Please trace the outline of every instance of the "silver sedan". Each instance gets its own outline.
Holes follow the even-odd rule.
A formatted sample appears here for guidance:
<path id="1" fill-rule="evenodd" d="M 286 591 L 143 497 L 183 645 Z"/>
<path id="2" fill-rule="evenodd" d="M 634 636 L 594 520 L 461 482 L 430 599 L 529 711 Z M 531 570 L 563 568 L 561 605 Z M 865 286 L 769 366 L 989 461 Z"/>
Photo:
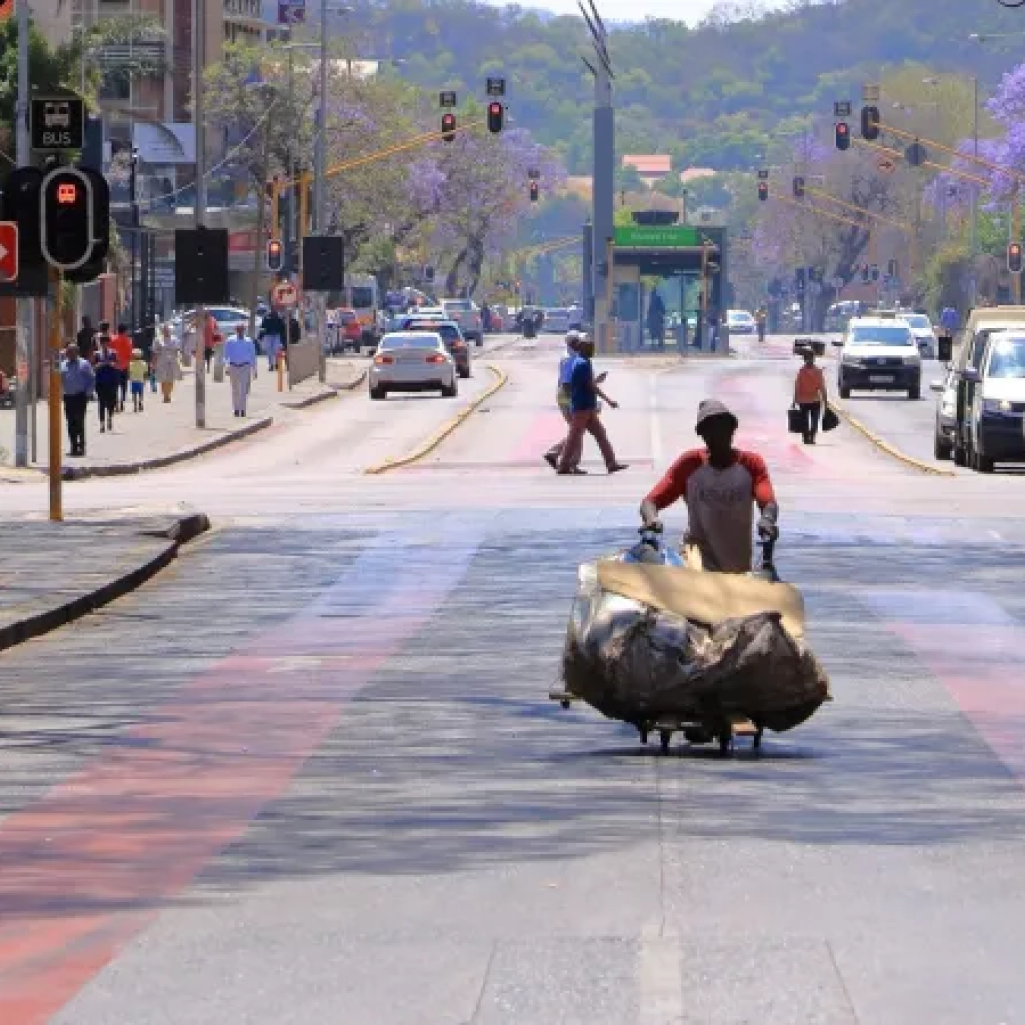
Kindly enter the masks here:
<path id="1" fill-rule="evenodd" d="M 457 368 L 440 335 L 433 332 L 392 332 L 385 335 L 379 343 L 368 377 L 370 399 L 381 400 L 390 392 L 440 391 L 443 397 L 454 397 L 458 394 Z"/>

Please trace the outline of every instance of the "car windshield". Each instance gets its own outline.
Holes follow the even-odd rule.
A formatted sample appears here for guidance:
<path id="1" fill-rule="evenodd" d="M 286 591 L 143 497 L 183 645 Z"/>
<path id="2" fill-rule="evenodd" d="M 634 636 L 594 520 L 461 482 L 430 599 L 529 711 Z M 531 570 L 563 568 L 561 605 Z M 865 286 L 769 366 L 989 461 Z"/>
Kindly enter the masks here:
<path id="1" fill-rule="evenodd" d="M 443 307 L 447 310 L 451 310 L 463 312 L 467 312 L 472 310 L 472 304 L 467 300 L 451 300 L 443 303 Z"/>
<path id="2" fill-rule="evenodd" d="M 924 315 L 907 315 L 902 318 L 912 327 L 917 328 L 931 328 L 931 323 L 928 317 Z"/>
<path id="3" fill-rule="evenodd" d="M 990 357 L 987 376 L 995 378 L 1025 378 L 1025 337 L 994 341 Z"/>
<path id="4" fill-rule="evenodd" d="M 429 333 L 440 334 L 446 342 L 450 342 L 458 340 L 460 336 L 458 329 L 451 325 L 425 324 L 418 324 L 414 323 L 407 326 L 407 330 L 423 333 Z"/>
<path id="5" fill-rule="evenodd" d="M 862 345 L 899 346 L 910 346 L 914 345 L 909 329 L 905 326 L 891 326 L 874 325 L 857 327 L 851 330 L 850 341 Z"/>
<path id="6" fill-rule="evenodd" d="M 425 332 L 413 335 L 385 335 L 380 342 L 381 349 L 416 348 L 422 348 L 426 345 L 437 345 L 437 333 L 431 334 Z"/>
<path id="7" fill-rule="evenodd" d="M 737 312 L 731 311 L 728 315 L 728 319 L 735 321 L 747 321 L 753 319 L 750 313 L 742 312 Z"/>

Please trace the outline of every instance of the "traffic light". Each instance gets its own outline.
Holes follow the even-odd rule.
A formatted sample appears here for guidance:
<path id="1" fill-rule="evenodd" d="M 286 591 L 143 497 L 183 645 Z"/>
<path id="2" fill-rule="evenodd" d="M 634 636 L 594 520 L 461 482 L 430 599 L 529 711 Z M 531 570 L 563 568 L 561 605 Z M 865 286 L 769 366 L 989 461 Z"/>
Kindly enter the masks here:
<path id="1" fill-rule="evenodd" d="M 877 265 L 871 265 L 871 280 L 874 282 L 878 282 L 880 275 L 879 269 Z"/>
<path id="2" fill-rule="evenodd" d="M 878 107 L 872 106 L 864 106 L 861 111 L 861 133 L 864 140 L 871 141 L 878 139 L 880 132 L 880 112 Z"/>
<path id="3" fill-rule="evenodd" d="M 488 131 L 493 134 L 497 134 L 501 132 L 503 128 L 504 116 L 504 107 L 502 103 L 497 101 L 493 101 L 489 103 L 487 113 L 487 123 Z"/>
<path id="4" fill-rule="evenodd" d="M 769 197 L 769 188 L 768 183 L 764 181 L 760 181 L 758 184 L 758 200 L 765 202 Z"/>
<path id="5" fill-rule="evenodd" d="M 851 143 L 849 124 L 845 121 L 836 122 L 835 129 L 835 145 L 837 150 L 844 151 L 849 150 Z"/>
<path id="6" fill-rule="evenodd" d="M 803 199 L 805 195 L 805 179 L 800 176 L 793 178 L 793 194 L 796 199 Z"/>
<path id="7" fill-rule="evenodd" d="M 267 242 L 266 251 L 266 266 L 269 271 L 277 273 L 282 271 L 284 264 L 284 248 L 282 242 L 276 239 L 272 239 Z"/>
<path id="8" fill-rule="evenodd" d="M 803 267 L 798 267 L 795 272 L 795 290 L 798 294 L 802 294 L 805 292 L 806 280 L 806 269 Z"/>
<path id="9" fill-rule="evenodd" d="M 870 281 L 871 275 L 871 270 L 870 265 L 866 264 L 862 266 L 861 272 L 862 282 L 866 284 Z"/>
<path id="10" fill-rule="evenodd" d="M 102 173 L 90 167 L 79 166 L 78 169 L 90 179 L 92 186 L 93 243 L 89 258 L 86 263 L 75 269 L 65 271 L 65 280 L 74 283 L 88 283 L 93 281 L 104 272 L 110 244 L 110 196 L 108 182 Z"/>
<path id="11" fill-rule="evenodd" d="M 1013 274 L 1021 274 L 1023 267 L 1023 255 L 1022 244 L 1015 242 L 1011 242 L 1007 248 L 1007 267 L 1009 272 Z"/>
<path id="12" fill-rule="evenodd" d="M 539 199 L 539 185 L 537 181 L 531 181 L 529 185 L 529 197 L 531 202 L 537 202 Z"/>
<path id="13" fill-rule="evenodd" d="M 456 118 L 454 114 L 450 113 L 446 113 L 442 116 L 441 123 L 441 131 L 442 139 L 447 142 L 451 142 L 454 140 L 456 131 Z"/>
<path id="14" fill-rule="evenodd" d="M 305 237 L 302 242 L 303 289 L 307 292 L 327 292 L 340 291 L 345 288 L 345 261 L 344 240 L 342 236 L 315 235 Z"/>
<path id="15" fill-rule="evenodd" d="M 41 188 L 40 223 L 40 240 L 43 256 L 51 266 L 63 271 L 74 271 L 89 262 L 94 250 L 94 206 L 93 183 L 90 176 L 75 167 L 53 169 L 43 180 Z"/>
<path id="16" fill-rule="evenodd" d="M 176 229 L 174 235 L 174 277 L 175 303 L 184 306 L 228 303 L 231 293 L 229 271 L 229 233 L 227 229 L 213 229 L 203 226 L 193 229 Z"/>
<path id="17" fill-rule="evenodd" d="M 888 262 L 887 270 L 889 278 L 896 279 L 898 276 L 898 262 L 895 258 L 891 258 Z"/>

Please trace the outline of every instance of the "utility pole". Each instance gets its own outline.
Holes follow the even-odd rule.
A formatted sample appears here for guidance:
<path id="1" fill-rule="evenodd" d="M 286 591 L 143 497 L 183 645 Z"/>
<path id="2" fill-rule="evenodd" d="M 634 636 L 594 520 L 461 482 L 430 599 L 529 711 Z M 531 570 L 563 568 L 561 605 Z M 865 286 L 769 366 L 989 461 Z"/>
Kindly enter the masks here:
<path id="1" fill-rule="evenodd" d="M 30 383 L 34 389 L 37 378 L 34 361 L 32 301 L 20 297 L 16 302 L 16 365 L 15 462 L 18 467 L 28 466 L 28 435 Z M 28 166 L 31 157 L 28 124 L 29 84 L 29 13 L 27 0 L 16 0 L 18 36 L 17 71 L 18 87 L 16 107 L 16 162 L 18 167 Z"/>
<path id="2" fill-rule="evenodd" d="M 201 0 L 192 0 L 193 38 L 193 67 L 192 71 L 193 115 L 196 136 L 195 140 L 196 166 L 194 224 L 197 229 L 203 226 L 206 210 L 205 153 L 204 111 L 202 74 L 205 66 L 206 32 L 205 18 L 206 6 Z M 196 323 L 195 402 L 195 420 L 197 428 L 206 428 L 206 364 L 205 360 L 206 310 L 202 303 L 198 305 Z"/>
<path id="3" fill-rule="evenodd" d="M 971 239 L 970 296 L 972 309 L 977 304 L 977 271 L 976 267 L 978 252 L 978 190 L 977 183 L 971 182 Z M 979 143 L 979 80 L 977 74 L 973 79 L 974 95 L 973 118 L 973 154 L 978 159 Z"/>
<path id="4" fill-rule="evenodd" d="M 328 0 L 321 0 L 320 9 L 321 25 L 317 132 L 315 142 L 315 167 L 313 204 L 314 234 L 326 235 L 326 145 L 328 66 Z M 316 303 L 316 339 L 319 350 L 318 378 L 321 383 L 326 382 L 327 366 L 325 346 L 326 324 L 326 295 L 318 293 Z"/>

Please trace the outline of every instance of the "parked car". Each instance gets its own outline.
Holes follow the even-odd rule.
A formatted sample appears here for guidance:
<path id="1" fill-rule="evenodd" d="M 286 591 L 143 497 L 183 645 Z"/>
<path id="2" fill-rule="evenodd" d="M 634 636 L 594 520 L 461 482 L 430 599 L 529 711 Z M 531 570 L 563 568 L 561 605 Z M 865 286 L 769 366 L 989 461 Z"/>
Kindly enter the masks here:
<path id="1" fill-rule="evenodd" d="M 909 325 L 920 353 L 923 359 L 936 359 L 938 352 L 938 341 L 931 321 L 927 315 L 916 313 L 905 313 L 900 315 L 900 319 Z"/>
<path id="2" fill-rule="evenodd" d="M 455 321 L 459 326 L 465 338 L 474 341 L 479 346 L 483 345 L 483 330 L 481 314 L 479 308 L 469 299 L 442 298 L 441 303 L 441 308 L 447 319 Z"/>
<path id="3" fill-rule="evenodd" d="M 427 332 L 440 334 L 449 352 L 455 361 L 459 376 L 463 378 L 471 377 L 472 367 L 470 349 L 458 325 L 453 321 L 439 321 L 412 316 L 407 316 L 402 322 L 400 331 Z"/>
<path id="4" fill-rule="evenodd" d="M 455 361 L 449 353 L 440 334 L 433 332 L 420 331 L 387 333 L 379 342 L 368 376 L 369 395 L 372 400 L 384 400 L 390 392 L 440 391 L 443 397 L 455 397 L 458 393 L 457 371 Z"/>
<path id="5" fill-rule="evenodd" d="M 991 473 L 996 462 L 1025 462 L 1025 435 L 1023 431 L 1023 415 L 1025 411 L 1025 331 L 996 332 L 988 339 L 980 367 L 968 366 L 961 373 L 961 380 L 974 385 L 970 408 L 966 411 L 968 464 L 978 472 Z"/>
<path id="6" fill-rule="evenodd" d="M 938 394 L 934 433 L 934 455 L 936 459 L 943 460 L 952 458 L 957 421 L 956 411 L 957 401 L 957 371 L 952 367 L 947 370 L 944 379 L 931 382 L 930 389 Z"/>
<path id="7" fill-rule="evenodd" d="M 757 333 L 757 325 L 754 317 L 750 312 L 741 310 L 728 310 L 726 317 L 726 325 L 731 335 L 750 335 Z"/>
<path id="8" fill-rule="evenodd" d="M 841 347 L 838 369 L 837 387 L 841 398 L 849 398 L 852 390 L 906 391 L 910 400 L 920 399 L 921 387 L 921 357 L 910 328 L 904 321 L 895 317 L 872 316 L 852 318 L 842 340 L 833 343 Z"/>

